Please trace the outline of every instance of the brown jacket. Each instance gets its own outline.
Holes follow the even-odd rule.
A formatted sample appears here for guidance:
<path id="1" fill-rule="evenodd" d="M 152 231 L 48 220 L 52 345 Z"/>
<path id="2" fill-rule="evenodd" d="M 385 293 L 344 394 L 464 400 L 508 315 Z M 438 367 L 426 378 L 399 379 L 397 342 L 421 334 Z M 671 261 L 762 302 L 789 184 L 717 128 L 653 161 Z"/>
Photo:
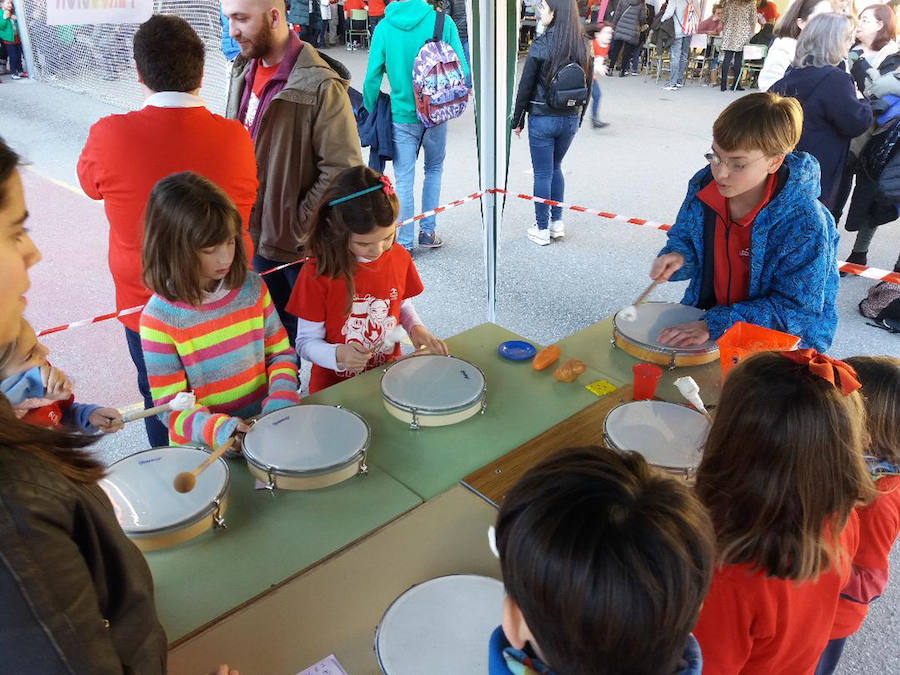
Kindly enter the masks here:
<path id="1" fill-rule="evenodd" d="M 336 61 L 326 62 L 311 45 L 304 43 L 284 88 L 271 102 L 263 114 L 255 142 L 259 183 L 256 203 L 250 215 L 249 229 L 255 252 L 267 259 L 289 263 L 297 258 L 301 240 L 306 233 L 308 220 L 334 176 L 347 167 L 362 164 L 360 144 L 355 120 L 348 96 L 349 72 Z M 236 119 L 245 85 L 244 77 L 251 64 L 245 57 L 237 56 L 232 70 L 226 113 L 227 117 Z"/>
<path id="2" fill-rule="evenodd" d="M 155 675 L 166 672 L 166 635 L 156 615 L 150 571 L 140 551 L 127 539 L 117 521 L 108 498 L 99 486 L 81 484 L 70 480 L 31 453 L 0 447 L 0 673 Z"/>

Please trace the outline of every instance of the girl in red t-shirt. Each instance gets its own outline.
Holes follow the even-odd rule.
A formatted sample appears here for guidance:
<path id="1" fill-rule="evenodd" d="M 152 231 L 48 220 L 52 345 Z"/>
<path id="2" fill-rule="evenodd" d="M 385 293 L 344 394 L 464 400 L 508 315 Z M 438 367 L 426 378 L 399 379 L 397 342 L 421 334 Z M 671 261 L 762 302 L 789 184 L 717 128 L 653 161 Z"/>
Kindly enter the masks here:
<path id="1" fill-rule="evenodd" d="M 900 360 L 887 357 L 852 357 L 846 360 L 856 371 L 864 395 L 869 441 L 866 453 L 866 461 L 877 490 L 877 496 L 872 503 L 857 510 L 860 522 L 860 539 L 849 582 L 842 591 L 829 643 L 822 655 L 816 675 L 826 675 L 834 672 L 840 658 L 846 638 L 858 630 L 866 616 L 869 603 L 881 595 L 888 581 L 890 550 L 900 531 Z"/>
<path id="2" fill-rule="evenodd" d="M 850 578 L 850 562 L 858 547 L 859 521 L 854 507 L 871 499 L 875 493 L 863 458 L 865 416 L 854 370 L 846 364 L 809 350 L 758 353 L 728 373 L 696 479 L 696 492 L 708 508 L 717 533 L 718 565 L 694 631 L 702 650 L 704 675 L 771 673 L 812 674 L 831 633 L 840 592 Z"/>
<path id="3" fill-rule="evenodd" d="M 422 292 L 423 286 L 409 253 L 401 246 L 394 246 L 399 204 L 389 180 L 367 167 L 357 166 L 346 169 L 335 177 L 312 220 L 306 245 L 314 259 L 303 266 L 286 309 L 299 318 L 296 346 L 299 355 L 313 363 L 309 389 L 311 393 L 398 358 L 401 354 L 396 332 L 402 326 L 416 349 L 444 355 L 448 353 L 445 343 L 429 333 L 418 316 L 410 299 Z"/>

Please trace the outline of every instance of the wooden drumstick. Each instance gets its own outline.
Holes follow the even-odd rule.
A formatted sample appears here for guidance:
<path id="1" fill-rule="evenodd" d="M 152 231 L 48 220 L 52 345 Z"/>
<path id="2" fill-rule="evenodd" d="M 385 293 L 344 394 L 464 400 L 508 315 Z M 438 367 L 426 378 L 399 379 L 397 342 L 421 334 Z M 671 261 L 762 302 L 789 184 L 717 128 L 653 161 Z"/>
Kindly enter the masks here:
<path id="1" fill-rule="evenodd" d="M 660 282 L 657 280 L 653 280 L 651 284 L 640 294 L 633 304 L 622 310 L 619 314 L 622 319 L 626 321 L 635 321 L 637 317 L 637 307 L 645 301 Z"/>
<path id="2" fill-rule="evenodd" d="M 196 477 L 234 445 L 236 437 L 232 436 L 225 441 L 222 445 L 212 451 L 208 457 L 197 467 L 191 471 L 187 472 L 182 472 L 176 475 L 173 481 L 173 485 L 175 490 L 180 493 L 187 493 L 194 489 L 196 482 Z"/>
<path id="3" fill-rule="evenodd" d="M 180 411 L 192 409 L 196 404 L 196 399 L 192 392 L 179 392 L 174 398 L 167 403 L 162 405 L 143 410 L 129 412 L 122 415 L 122 421 L 125 423 L 157 415 L 172 410 L 179 410 Z"/>

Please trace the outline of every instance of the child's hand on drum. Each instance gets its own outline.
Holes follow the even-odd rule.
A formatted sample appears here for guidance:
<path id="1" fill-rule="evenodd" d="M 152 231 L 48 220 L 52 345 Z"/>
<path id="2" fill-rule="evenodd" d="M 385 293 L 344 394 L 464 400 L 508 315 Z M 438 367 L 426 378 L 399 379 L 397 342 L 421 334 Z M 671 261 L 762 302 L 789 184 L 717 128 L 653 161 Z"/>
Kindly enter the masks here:
<path id="1" fill-rule="evenodd" d="M 372 352 L 366 349 L 362 344 L 355 342 L 350 342 L 343 344 L 338 344 L 336 352 L 336 360 L 339 368 L 348 371 L 360 371 L 365 369 L 372 356 Z"/>
<path id="2" fill-rule="evenodd" d="M 103 433 L 115 433 L 123 428 L 123 420 L 120 412 L 113 408 L 98 408 L 89 415 L 88 420 L 91 425 Z"/>
<path id="3" fill-rule="evenodd" d="M 657 338 L 657 342 L 661 344 L 673 346 L 690 346 L 703 344 L 708 341 L 710 337 L 707 325 L 703 320 L 691 322 L 677 325 L 664 329 Z"/>
<path id="4" fill-rule="evenodd" d="M 667 253 L 656 258 L 653 263 L 649 274 L 650 278 L 660 282 L 668 281 L 671 276 L 684 265 L 684 257 L 679 253 Z"/>
<path id="5" fill-rule="evenodd" d="M 432 354 L 445 356 L 449 354 L 446 344 L 440 339 L 433 335 L 422 325 L 417 325 L 410 330 L 409 334 L 410 340 L 417 351 L 424 350 Z"/>

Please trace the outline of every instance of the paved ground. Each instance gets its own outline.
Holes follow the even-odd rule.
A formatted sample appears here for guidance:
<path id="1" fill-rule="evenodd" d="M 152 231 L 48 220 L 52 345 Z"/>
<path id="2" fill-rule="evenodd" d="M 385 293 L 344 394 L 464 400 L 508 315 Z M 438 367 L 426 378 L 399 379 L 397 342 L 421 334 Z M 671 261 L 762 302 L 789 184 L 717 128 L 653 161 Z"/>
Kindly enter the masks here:
<path id="1" fill-rule="evenodd" d="M 101 206 L 74 191 L 76 159 L 92 121 L 116 110 L 92 98 L 33 82 L 4 82 L 0 99 L 0 132 L 32 163 L 24 175 L 32 228 L 45 260 L 34 269 L 28 316 L 39 329 L 112 310 L 112 287 L 105 264 L 106 230 Z M 603 118 L 612 125 L 601 132 L 582 127 L 565 162 L 567 202 L 648 219 L 671 222 L 683 198 L 688 178 L 704 164 L 713 118 L 735 94 L 692 85 L 678 92 L 665 92 L 643 78 L 610 79 L 604 88 Z M 567 239 L 541 249 L 525 239 L 524 230 L 533 220 L 532 204 L 510 199 L 500 240 L 497 322 L 542 343 L 550 343 L 618 310 L 646 286 L 649 263 L 666 239 L 662 231 L 572 213 L 566 216 Z M 430 329 L 446 337 L 485 320 L 486 293 L 479 207 L 475 201 L 439 217 L 439 232 L 446 242 L 444 249 L 417 253 L 415 259 L 427 288 L 416 306 Z M 46 337 L 54 362 L 76 378 L 79 399 L 123 406 L 139 400 L 120 325 L 107 323 Z M 866 625 L 848 644 L 840 673 L 900 673 L 900 586 L 896 582 L 873 607 Z M 832 354 L 900 354 L 900 338 L 867 326 L 855 307 L 873 282 L 858 278 L 843 279 L 839 299 L 840 322 Z M 451 125 L 441 201 L 456 199 L 479 188 L 472 110 Z M 533 190 L 527 139 L 513 139 L 508 187 L 528 194 Z M 895 223 L 879 231 L 868 262 L 874 266 L 891 269 L 900 248 L 900 227 Z M 142 427 L 134 426 L 98 445 L 98 452 L 109 461 L 144 448 Z M 331 49 L 330 54 L 344 61 L 354 74 L 354 86 L 361 87 L 366 53 Z M 672 284 L 656 293 L 658 299 L 679 300 L 684 284 Z M 853 237 L 844 233 L 839 254 L 848 254 Z M 895 549 L 894 572 L 900 576 L 900 560 Z"/>

